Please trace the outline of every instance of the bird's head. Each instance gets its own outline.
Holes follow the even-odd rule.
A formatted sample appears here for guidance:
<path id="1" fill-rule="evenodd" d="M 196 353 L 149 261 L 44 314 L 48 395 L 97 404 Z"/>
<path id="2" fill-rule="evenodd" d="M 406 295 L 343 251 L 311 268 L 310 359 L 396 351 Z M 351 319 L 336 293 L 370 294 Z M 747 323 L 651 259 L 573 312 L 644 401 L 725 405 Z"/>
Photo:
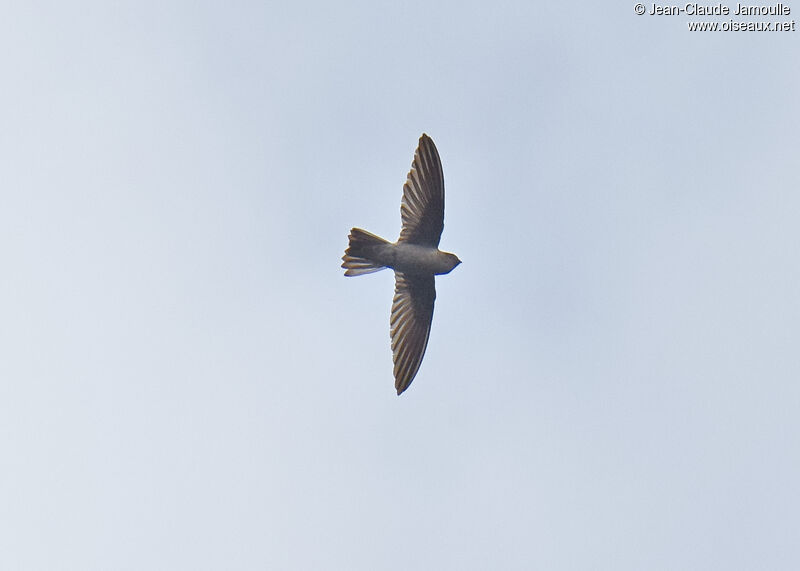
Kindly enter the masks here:
<path id="1" fill-rule="evenodd" d="M 444 273 L 448 273 L 461 263 L 461 261 L 455 254 L 449 253 L 444 253 L 446 257 L 448 267 Z"/>

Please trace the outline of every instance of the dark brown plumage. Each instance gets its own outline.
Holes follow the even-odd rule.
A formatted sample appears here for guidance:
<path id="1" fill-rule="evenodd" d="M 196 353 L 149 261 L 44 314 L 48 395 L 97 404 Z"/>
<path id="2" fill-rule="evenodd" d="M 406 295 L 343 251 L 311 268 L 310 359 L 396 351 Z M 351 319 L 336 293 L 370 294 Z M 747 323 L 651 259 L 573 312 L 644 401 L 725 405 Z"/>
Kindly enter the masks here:
<path id="1" fill-rule="evenodd" d="M 342 259 L 346 277 L 375 272 L 388 267 L 394 269 L 396 282 L 390 321 L 391 344 L 393 353 L 395 385 L 398 395 L 407 389 L 419 370 L 429 339 L 436 293 L 434 276 L 448 273 L 461 262 L 454 254 L 439 251 L 438 246 L 443 228 L 444 210 L 444 177 L 438 152 L 431 138 L 422 134 L 403 191 L 401 206 L 402 229 L 398 241 L 394 244 L 359 228 L 353 228 L 349 236 L 349 245 Z"/>

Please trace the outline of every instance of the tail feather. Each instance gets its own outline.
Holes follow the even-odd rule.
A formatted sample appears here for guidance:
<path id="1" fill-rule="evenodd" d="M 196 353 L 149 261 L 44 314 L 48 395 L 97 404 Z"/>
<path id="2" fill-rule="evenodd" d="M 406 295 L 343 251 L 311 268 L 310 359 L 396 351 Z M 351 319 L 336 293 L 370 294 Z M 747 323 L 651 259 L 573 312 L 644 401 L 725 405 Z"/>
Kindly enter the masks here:
<path id="1" fill-rule="evenodd" d="M 345 276 L 356 276 L 380 271 L 386 267 L 374 261 L 376 248 L 388 244 L 388 241 L 368 232 L 358 228 L 353 228 L 349 235 L 349 246 L 342 257 L 343 263 L 341 267 L 345 269 Z"/>

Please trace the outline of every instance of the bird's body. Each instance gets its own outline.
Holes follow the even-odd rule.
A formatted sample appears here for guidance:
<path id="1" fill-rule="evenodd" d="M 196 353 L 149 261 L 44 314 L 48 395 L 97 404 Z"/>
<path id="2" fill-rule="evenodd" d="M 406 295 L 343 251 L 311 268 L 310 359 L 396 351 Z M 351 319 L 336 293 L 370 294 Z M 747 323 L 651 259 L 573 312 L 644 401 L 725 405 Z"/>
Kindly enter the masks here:
<path id="1" fill-rule="evenodd" d="M 388 268 L 395 270 L 396 284 L 390 322 L 394 367 L 395 385 L 398 396 L 409 386 L 418 370 L 425 352 L 430 331 L 435 297 L 435 275 L 447 274 L 461 262 L 456 255 L 439 251 L 438 246 L 443 227 L 444 207 L 444 179 L 438 152 L 432 140 L 424 133 L 421 138 L 404 189 L 401 206 L 402 230 L 399 238 L 395 244 L 361 229 L 353 228 L 349 236 L 349 245 L 342 259 L 346 276 L 362 275 Z"/>
<path id="2" fill-rule="evenodd" d="M 419 275 L 440 275 L 448 273 L 458 264 L 457 258 L 452 254 L 441 252 L 438 248 L 409 243 L 401 241 L 391 243 L 376 236 L 370 235 L 382 241 L 362 248 L 359 252 L 381 269 L 388 268 L 405 273 Z M 355 231 L 366 232 L 360 229 L 353 229 Z"/>

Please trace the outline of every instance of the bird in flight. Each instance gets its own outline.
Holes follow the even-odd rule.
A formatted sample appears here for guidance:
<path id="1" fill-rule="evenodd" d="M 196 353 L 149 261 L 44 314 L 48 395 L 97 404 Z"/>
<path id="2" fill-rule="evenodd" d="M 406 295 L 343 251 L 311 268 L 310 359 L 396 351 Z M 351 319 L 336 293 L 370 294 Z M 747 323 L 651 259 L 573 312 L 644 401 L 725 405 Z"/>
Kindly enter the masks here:
<path id="1" fill-rule="evenodd" d="M 395 385 L 398 396 L 408 388 L 418 371 L 425 352 L 430 332 L 436 295 L 434 276 L 448 273 L 461 263 L 456 255 L 440 251 L 438 247 L 443 228 L 444 212 L 444 176 L 438 152 L 431 138 L 422 133 L 403 191 L 401 206 L 402 228 L 398 240 L 393 243 L 359 228 L 353 228 L 349 235 L 349 245 L 342 259 L 345 276 L 356 276 L 391 268 L 395 273 L 395 289 L 390 320 L 391 345 L 393 353 Z"/>

